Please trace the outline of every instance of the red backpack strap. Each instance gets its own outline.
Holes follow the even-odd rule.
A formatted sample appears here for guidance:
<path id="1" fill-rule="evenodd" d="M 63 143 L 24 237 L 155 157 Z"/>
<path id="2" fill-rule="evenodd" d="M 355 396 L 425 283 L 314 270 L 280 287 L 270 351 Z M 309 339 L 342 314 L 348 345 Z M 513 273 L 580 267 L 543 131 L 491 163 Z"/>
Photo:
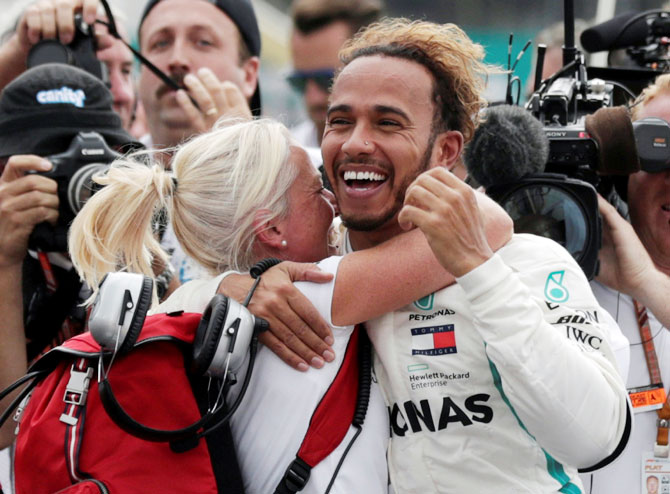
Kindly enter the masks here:
<path id="1" fill-rule="evenodd" d="M 354 329 L 348 343 L 345 355 L 341 366 L 335 378 L 326 392 L 312 415 L 308 429 L 297 455 L 288 468 L 276 489 L 275 494 L 293 494 L 302 490 L 308 482 L 311 470 L 334 450 L 342 442 L 354 420 L 357 405 L 359 386 L 359 340 L 364 329 L 358 324 Z"/>
<path id="2" fill-rule="evenodd" d="M 78 358 L 71 366 L 70 375 L 63 398 L 65 406 L 59 420 L 65 424 L 65 454 L 67 470 L 71 480 L 74 483 L 81 481 L 90 476 L 79 471 L 79 454 L 81 445 L 88 391 L 94 372 L 94 363 L 88 358 Z"/>

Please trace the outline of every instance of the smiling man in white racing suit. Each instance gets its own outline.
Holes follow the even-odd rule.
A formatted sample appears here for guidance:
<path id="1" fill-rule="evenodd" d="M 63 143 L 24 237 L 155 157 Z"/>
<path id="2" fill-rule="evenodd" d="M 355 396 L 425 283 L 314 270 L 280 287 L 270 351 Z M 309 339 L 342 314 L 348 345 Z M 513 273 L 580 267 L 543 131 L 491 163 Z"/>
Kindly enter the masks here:
<path id="1" fill-rule="evenodd" d="M 577 469 L 593 467 L 616 455 L 628 439 L 631 423 L 626 391 L 614 355 L 628 344 L 613 319 L 598 305 L 579 266 L 562 247 L 549 239 L 519 234 L 494 255 L 483 240 L 479 214 L 464 214 L 468 207 L 440 208 L 440 199 L 465 185 L 447 171 L 458 164 L 463 145 L 472 135 L 478 110 L 482 107 L 480 76 L 488 69 L 481 63 L 484 48 L 473 43 L 457 26 L 389 19 L 360 31 L 339 53 L 344 66 L 334 81 L 322 147 L 325 167 L 347 230 L 344 245 L 346 252 L 374 246 L 401 232 L 402 208 L 406 224 L 420 226 L 443 267 L 457 277 L 457 283 L 366 325 L 376 352 L 375 372 L 390 410 L 391 438 L 388 456 L 391 484 L 397 494 L 414 493 L 583 493 Z M 437 213 L 423 223 L 405 211 Z"/>

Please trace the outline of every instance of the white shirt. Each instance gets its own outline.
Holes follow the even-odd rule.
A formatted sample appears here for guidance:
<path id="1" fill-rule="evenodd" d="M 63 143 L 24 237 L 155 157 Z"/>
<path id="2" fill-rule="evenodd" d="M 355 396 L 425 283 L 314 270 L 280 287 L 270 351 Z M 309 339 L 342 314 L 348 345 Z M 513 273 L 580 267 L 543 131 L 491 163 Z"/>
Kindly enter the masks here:
<path id="1" fill-rule="evenodd" d="M 320 369 L 311 368 L 306 372 L 295 371 L 265 347 L 260 345 L 248 390 L 230 422 L 246 492 L 250 494 L 267 494 L 273 492 L 299 449 L 308 427 L 313 412 L 333 380 L 342 362 L 353 326 L 333 326 L 331 318 L 331 307 L 335 278 L 327 284 L 295 283 L 297 287 L 308 297 L 332 328 L 335 341 L 333 348 L 337 359 Z M 379 387 L 373 382 L 370 400 L 362 432 L 347 455 L 330 492 L 334 494 L 387 494 L 388 477 L 386 459 L 388 436 L 388 418 Z M 157 309 L 159 313 L 180 310 L 202 312 L 216 291 L 221 277 L 207 281 L 193 281 L 177 289 L 173 295 Z M 306 494 L 323 494 L 331 480 L 336 467 L 356 430 L 351 426 L 348 434 L 336 449 L 312 470 L 310 479 L 302 492 Z M 318 264 L 322 270 L 336 274 L 341 257 L 331 257 Z M 240 384 L 244 378 L 244 373 L 237 376 Z"/>
<path id="2" fill-rule="evenodd" d="M 633 431 L 629 443 L 619 459 L 609 466 L 592 474 L 582 476 L 586 494 L 641 494 L 641 464 L 643 451 L 652 453 L 657 431 L 656 424 L 657 414 L 655 410 L 635 414 Z M 650 378 L 641 341 L 634 305 L 631 297 L 616 291 L 594 280 L 591 286 L 598 300 L 613 316 L 630 342 L 630 365 L 626 384 L 629 389 L 649 385 Z M 647 311 L 652 335 L 664 386 L 667 392 L 670 384 L 670 334 L 649 310 Z"/>

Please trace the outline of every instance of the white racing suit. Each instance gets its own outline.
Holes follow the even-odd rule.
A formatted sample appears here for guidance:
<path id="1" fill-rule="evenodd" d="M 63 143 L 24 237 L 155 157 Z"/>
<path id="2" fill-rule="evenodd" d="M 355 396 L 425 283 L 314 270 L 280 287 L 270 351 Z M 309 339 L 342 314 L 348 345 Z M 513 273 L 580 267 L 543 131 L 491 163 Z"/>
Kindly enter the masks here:
<path id="1" fill-rule="evenodd" d="M 389 407 L 392 437 L 388 456 L 391 481 L 396 494 L 465 493 L 583 493 L 577 469 L 597 465 L 627 440 L 631 424 L 626 391 L 612 354 L 627 343 L 610 315 L 599 306 L 580 267 L 565 250 L 553 241 L 530 235 L 517 235 L 487 262 L 459 279 L 457 283 L 368 324 L 368 330 L 376 351 L 375 370 Z"/>

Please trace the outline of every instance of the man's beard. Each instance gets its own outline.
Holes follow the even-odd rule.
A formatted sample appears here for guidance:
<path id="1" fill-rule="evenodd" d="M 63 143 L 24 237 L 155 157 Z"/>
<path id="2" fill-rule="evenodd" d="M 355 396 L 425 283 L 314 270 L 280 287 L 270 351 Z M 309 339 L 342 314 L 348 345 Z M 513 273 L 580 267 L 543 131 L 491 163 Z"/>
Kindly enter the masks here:
<path id="1" fill-rule="evenodd" d="M 344 226 L 351 230 L 365 232 L 375 231 L 385 225 L 398 214 L 403 206 L 407 189 L 418 176 L 429 168 L 431 159 L 433 146 L 436 139 L 437 133 L 432 131 L 427 146 L 417 168 L 411 174 L 406 177 L 397 192 L 392 205 L 385 213 L 378 217 L 373 217 L 361 218 L 349 216 L 341 213 L 341 218 Z"/>

